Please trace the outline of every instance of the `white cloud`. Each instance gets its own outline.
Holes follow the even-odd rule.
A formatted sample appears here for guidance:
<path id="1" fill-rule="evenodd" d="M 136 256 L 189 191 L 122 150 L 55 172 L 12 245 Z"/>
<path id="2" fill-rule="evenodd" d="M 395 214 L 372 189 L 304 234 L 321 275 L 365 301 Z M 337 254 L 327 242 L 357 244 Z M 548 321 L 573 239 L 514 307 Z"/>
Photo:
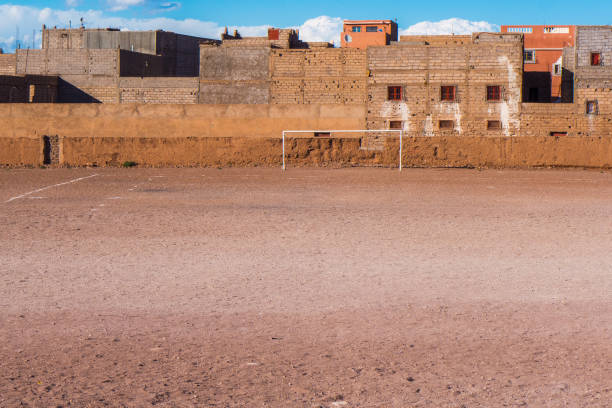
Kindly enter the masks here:
<path id="1" fill-rule="evenodd" d="M 19 26 L 21 47 L 30 47 L 32 43 L 32 32 L 36 30 L 35 41 L 36 47 L 40 47 L 41 35 L 40 29 L 43 24 L 49 26 L 68 27 L 70 21 L 73 27 L 78 27 L 82 16 L 86 27 L 95 28 L 111 27 L 126 30 L 148 30 L 161 29 L 189 35 L 218 39 L 225 28 L 216 22 L 191 19 L 180 20 L 158 16 L 147 18 L 124 18 L 99 10 L 81 10 L 69 9 L 65 10 L 46 8 L 0 4 L 0 47 L 6 52 L 11 52 L 15 46 L 15 28 Z M 399 31 L 403 34 L 447 34 L 453 32 L 458 35 L 475 31 L 499 31 L 499 26 L 486 22 L 474 22 L 457 18 L 434 22 L 422 22 Z M 294 27 L 300 30 L 300 38 L 304 41 L 325 41 L 338 43 L 342 27 L 343 19 L 339 17 L 320 16 L 306 21 L 300 26 Z M 267 32 L 268 25 L 257 26 L 233 26 L 228 28 L 232 33 L 236 28 L 244 36 L 264 36 Z M 135 4 L 145 0 L 111 0 L 116 4 Z"/>
<path id="2" fill-rule="evenodd" d="M 459 18 L 452 18 L 435 22 L 426 21 L 415 24 L 405 29 L 399 30 L 401 35 L 421 35 L 464 34 L 470 34 L 474 32 L 497 32 L 500 28 L 499 26 L 485 21 L 471 21 Z"/>
<path id="3" fill-rule="evenodd" d="M 144 0 L 108 0 L 108 3 L 111 11 L 117 11 L 124 10 L 130 7 L 138 5 L 144 4 Z"/>
<path id="4" fill-rule="evenodd" d="M 343 29 L 343 19 L 338 17 L 319 16 L 305 21 L 304 24 L 298 27 L 300 33 L 300 37 L 303 41 L 320 42 L 324 41 L 329 42 L 339 43 L 340 36 Z"/>
<path id="5" fill-rule="evenodd" d="M 79 4 L 79 0 L 65 0 L 66 5 L 69 7 L 75 7 Z"/>

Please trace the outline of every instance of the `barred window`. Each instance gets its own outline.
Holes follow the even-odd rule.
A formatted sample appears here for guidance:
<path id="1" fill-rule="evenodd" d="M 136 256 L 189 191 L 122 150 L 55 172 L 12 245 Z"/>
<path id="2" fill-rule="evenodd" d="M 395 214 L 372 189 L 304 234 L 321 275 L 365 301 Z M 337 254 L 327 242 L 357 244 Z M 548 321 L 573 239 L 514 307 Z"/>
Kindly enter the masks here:
<path id="1" fill-rule="evenodd" d="M 388 89 L 388 100 L 397 101 L 402 100 L 402 87 L 400 86 L 389 86 Z"/>
<path id="2" fill-rule="evenodd" d="M 441 86 L 441 100 L 444 101 L 454 101 L 455 99 L 456 87 L 454 86 Z"/>
<path id="3" fill-rule="evenodd" d="M 487 100 L 490 101 L 497 101 L 501 100 L 501 86 L 497 85 L 492 85 L 494 86 L 487 86 Z"/>

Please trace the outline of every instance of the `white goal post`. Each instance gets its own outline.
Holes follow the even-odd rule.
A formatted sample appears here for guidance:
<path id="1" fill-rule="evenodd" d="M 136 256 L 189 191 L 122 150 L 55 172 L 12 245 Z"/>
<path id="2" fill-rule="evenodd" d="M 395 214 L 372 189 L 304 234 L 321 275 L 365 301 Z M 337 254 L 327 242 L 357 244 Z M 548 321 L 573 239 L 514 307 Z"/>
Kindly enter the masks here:
<path id="1" fill-rule="evenodd" d="M 282 171 L 286 170 L 286 159 L 285 140 L 287 135 L 292 134 L 306 134 L 310 133 L 313 134 L 312 139 L 316 133 L 333 135 L 335 133 L 383 133 L 394 133 L 399 135 L 399 171 L 402 172 L 402 166 L 403 134 L 404 130 L 398 129 L 385 129 L 373 130 L 369 129 L 367 130 L 282 130 Z"/>

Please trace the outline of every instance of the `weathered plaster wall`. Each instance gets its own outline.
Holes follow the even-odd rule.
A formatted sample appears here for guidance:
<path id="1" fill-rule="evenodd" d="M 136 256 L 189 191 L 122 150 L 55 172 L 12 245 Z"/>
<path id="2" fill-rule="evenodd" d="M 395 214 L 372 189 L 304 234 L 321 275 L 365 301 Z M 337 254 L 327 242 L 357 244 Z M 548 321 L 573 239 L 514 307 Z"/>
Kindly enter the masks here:
<path id="1" fill-rule="evenodd" d="M 157 166 L 193 165 L 212 166 L 278 166 L 281 161 L 281 131 L 288 129 L 362 129 L 366 115 L 365 106 L 337 105 L 90 105 L 8 104 L 0 106 L 0 165 L 38 165 L 42 163 L 42 141 L 44 136 L 59 136 L 60 165 L 119 165 L 125 161 L 134 161 L 142 165 Z M 552 137 L 541 132 L 521 137 L 456 136 L 408 137 L 404 139 L 404 165 L 408 167 L 519 167 L 552 166 L 607 167 L 612 166 L 612 136 Z M 287 142 L 287 158 L 289 166 L 330 165 L 366 165 L 396 166 L 398 161 L 398 138 L 385 139 L 381 151 L 364 150 L 362 137 L 347 138 L 314 138 L 307 135 L 303 138 L 288 137 Z M 540 114 L 535 107 L 527 107 L 533 116 Z"/>
<path id="2" fill-rule="evenodd" d="M 112 105 L 108 104 L 0 104 L 0 137 L 28 137 L 37 138 L 43 135 L 58 135 L 62 137 L 145 137 L 149 138 L 212 137 L 279 137 L 283 130 L 296 129 L 363 129 L 364 106 L 313 105 L 309 106 L 281 105 L 161 105 L 139 104 Z"/>
<path id="3" fill-rule="evenodd" d="M 267 104 L 269 100 L 269 68 L 270 48 L 262 47 L 232 47 L 202 46 L 200 53 L 200 90 L 199 103 L 206 104 Z"/>

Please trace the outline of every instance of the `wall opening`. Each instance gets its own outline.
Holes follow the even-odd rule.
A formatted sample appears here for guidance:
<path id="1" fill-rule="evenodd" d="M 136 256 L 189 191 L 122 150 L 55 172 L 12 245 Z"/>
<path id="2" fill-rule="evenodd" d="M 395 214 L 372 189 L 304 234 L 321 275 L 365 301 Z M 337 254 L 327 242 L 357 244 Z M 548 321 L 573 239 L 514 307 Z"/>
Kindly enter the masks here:
<path id="1" fill-rule="evenodd" d="M 501 123 L 501 121 L 497 120 L 488 120 L 487 123 L 487 129 L 490 130 L 499 130 L 502 128 Z"/>
<path id="2" fill-rule="evenodd" d="M 453 130 L 454 128 L 454 121 L 452 120 L 440 120 L 439 123 L 439 129 L 442 130 Z"/>
<path id="3" fill-rule="evenodd" d="M 389 122 L 389 129 L 398 130 L 404 129 L 403 128 L 403 122 L 401 121 L 397 121 L 393 120 Z"/>
<path id="4" fill-rule="evenodd" d="M 43 165 L 50 165 L 59 164 L 59 138 L 56 134 L 55 136 L 43 136 Z"/>

